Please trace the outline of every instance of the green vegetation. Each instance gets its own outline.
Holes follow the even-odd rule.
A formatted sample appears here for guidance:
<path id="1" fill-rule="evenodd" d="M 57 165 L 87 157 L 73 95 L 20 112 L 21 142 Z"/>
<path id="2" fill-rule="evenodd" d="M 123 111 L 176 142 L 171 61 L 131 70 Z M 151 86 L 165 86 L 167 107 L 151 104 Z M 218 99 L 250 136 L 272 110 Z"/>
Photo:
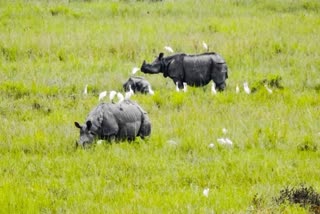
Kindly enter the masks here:
<path id="1" fill-rule="evenodd" d="M 320 77 L 320 2 L 316 0 L 214 0 L 120 1 L 70 0 L 43 1 L 32 0 L 28 1 L 0 1 L 0 114 L 2 125 L 0 131 L 0 213 L 214 213 L 308 213 L 308 206 L 286 203 L 277 204 L 274 200 L 284 188 L 305 185 L 315 192 L 320 192 L 319 170 L 320 166 Z M 230 69 L 226 92 L 212 95 L 209 86 L 201 88 L 189 88 L 187 93 L 176 93 L 174 83 L 160 75 L 144 75 L 151 83 L 155 92 L 155 96 L 135 95 L 131 98 L 138 102 L 149 114 L 153 127 L 151 137 L 146 141 L 139 139 L 132 143 L 106 144 L 96 145 L 89 149 L 75 149 L 75 142 L 80 135 L 74 126 L 73 121 L 84 122 L 85 117 L 98 102 L 98 93 L 104 90 L 122 90 L 122 84 L 131 74 L 131 69 L 142 64 L 143 60 L 151 61 L 169 44 L 176 52 L 197 53 L 203 52 L 202 41 L 207 43 L 211 51 L 219 52 L 227 62 Z M 242 85 L 245 80 L 257 90 L 249 96 L 243 92 L 235 93 L 236 84 Z M 223 137 L 222 128 L 229 130 L 226 136 L 234 142 L 232 147 L 218 145 L 217 139 Z M 266 82 L 274 92 L 270 95 L 264 88 Z M 83 88 L 88 83 L 88 96 L 82 94 Z M 208 198 L 202 194 L 205 188 L 210 188 Z M 311 211 L 319 209 L 313 206 Z"/>

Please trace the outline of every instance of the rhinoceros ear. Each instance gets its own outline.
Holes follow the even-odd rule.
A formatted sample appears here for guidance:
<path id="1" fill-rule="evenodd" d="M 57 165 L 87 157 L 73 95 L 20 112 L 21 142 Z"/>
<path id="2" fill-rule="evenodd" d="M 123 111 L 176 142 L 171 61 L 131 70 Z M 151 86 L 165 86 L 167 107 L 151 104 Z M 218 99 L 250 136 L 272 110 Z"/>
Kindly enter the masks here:
<path id="1" fill-rule="evenodd" d="M 91 126 L 92 128 L 92 123 L 89 119 L 86 123 L 88 131 L 89 129 L 90 131 Z"/>
<path id="2" fill-rule="evenodd" d="M 82 128 L 80 124 L 78 122 L 74 122 L 75 126 L 80 129 Z"/>
<path id="3" fill-rule="evenodd" d="M 160 53 L 158 59 L 161 60 L 163 58 L 164 54 L 165 53 Z"/>

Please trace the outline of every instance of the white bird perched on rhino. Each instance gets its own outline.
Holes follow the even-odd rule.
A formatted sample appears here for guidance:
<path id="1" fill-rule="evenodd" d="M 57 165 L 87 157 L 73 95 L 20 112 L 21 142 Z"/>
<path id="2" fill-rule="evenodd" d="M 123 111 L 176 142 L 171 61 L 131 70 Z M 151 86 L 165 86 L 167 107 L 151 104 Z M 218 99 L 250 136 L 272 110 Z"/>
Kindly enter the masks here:
<path id="1" fill-rule="evenodd" d="M 120 102 L 124 101 L 124 96 L 121 94 L 123 93 L 117 92 L 118 103 L 122 103 Z"/>
<path id="2" fill-rule="evenodd" d="M 116 91 L 112 90 L 111 92 L 110 90 L 109 98 L 110 102 L 113 102 L 113 100 L 117 93 Z"/>
<path id="3" fill-rule="evenodd" d="M 99 96 L 99 101 L 100 101 L 107 95 L 107 91 L 104 91 L 100 93 Z"/>

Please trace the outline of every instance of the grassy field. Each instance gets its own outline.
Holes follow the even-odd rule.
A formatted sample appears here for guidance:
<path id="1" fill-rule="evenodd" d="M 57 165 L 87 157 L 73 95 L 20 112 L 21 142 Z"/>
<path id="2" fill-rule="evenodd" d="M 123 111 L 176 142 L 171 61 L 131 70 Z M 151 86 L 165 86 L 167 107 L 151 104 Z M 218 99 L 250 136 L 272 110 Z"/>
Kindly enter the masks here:
<path id="1" fill-rule="evenodd" d="M 275 199 L 285 187 L 309 186 L 320 193 L 320 59 L 320 2 L 316 0 L 225 0 L 109 1 L 34 1 L 6 1 L 0 0 L 0 115 L 1 119 L 0 144 L 0 213 L 308 213 L 312 205 L 304 207 L 288 202 L 280 205 Z M 137 74 L 148 79 L 155 91 L 155 96 L 135 94 L 132 98 L 147 111 L 152 122 L 152 136 L 146 141 L 139 139 L 132 143 L 106 144 L 96 145 L 89 149 L 75 149 L 75 142 L 79 137 L 78 129 L 74 127 L 74 120 L 83 123 L 90 110 L 98 104 L 98 95 L 100 91 L 122 90 L 122 85 L 129 77 L 134 66 L 140 67 L 143 60 L 152 61 L 169 44 L 176 52 L 203 53 L 202 40 L 208 44 L 210 50 L 220 53 L 226 60 L 230 70 L 226 91 L 212 96 L 209 86 L 201 88 L 188 88 L 188 93 L 176 92 L 174 83 L 160 75 Z M 258 89 L 249 96 L 243 92 L 235 93 L 236 84 L 242 85 L 247 80 L 250 87 Z M 269 94 L 260 83 L 264 80 L 277 82 L 283 87 L 273 87 L 273 93 Z M 225 136 L 233 141 L 233 147 L 219 145 L 217 139 Z M 88 96 L 81 93 L 88 83 Z M 202 191 L 209 187 L 209 193 L 206 197 Z M 229 130 L 223 135 L 222 128 Z"/>

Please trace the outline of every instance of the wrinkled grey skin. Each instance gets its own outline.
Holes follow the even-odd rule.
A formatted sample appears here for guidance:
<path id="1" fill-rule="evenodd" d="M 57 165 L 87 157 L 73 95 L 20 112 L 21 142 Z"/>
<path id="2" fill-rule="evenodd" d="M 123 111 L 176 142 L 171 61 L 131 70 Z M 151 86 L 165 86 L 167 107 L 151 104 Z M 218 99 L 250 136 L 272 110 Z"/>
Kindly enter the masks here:
<path id="1" fill-rule="evenodd" d="M 131 88 L 134 92 L 135 93 L 137 92 L 146 93 L 144 94 L 149 93 L 149 86 L 151 87 L 150 83 L 145 79 L 142 77 L 131 77 L 123 84 L 123 88 L 127 93 L 129 90 L 129 85 L 131 85 Z"/>
<path id="2" fill-rule="evenodd" d="M 80 138 L 76 145 L 83 146 L 87 144 L 91 144 L 95 139 L 102 139 L 110 141 L 113 140 L 127 140 L 132 141 L 139 135 L 142 139 L 147 136 L 151 135 L 151 123 L 149 118 L 146 112 L 136 103 L 132 101 L 128 100 L 124 100 L 123 102 L 114 104 L 115 103 L 101 103 L 91 111 L 87 117 L 85 125 L 81 125 L 77 122 L 75 122 L 75 126 L 80 129 Z"/>
<path id="3" fill-rule="evenodd" d="M 141 67 L 141 72 L 152 74 L 163 73 L 164 77 L 170 77 L 176 85 L 178 81 L 178 86 L 181 90 L 183 87 L 183 82 L 186 82 L 188 85 L 198 87 L 207 85 L 212 79 L 216 85 L 216 89 L 220 91 L 224 90 L 226 86 L 226 82 L 225 82 L 228 77 L 228 68 L 225 61 L 219 54 L 213 52 L 211 53 L 205 53 L 197 55 L 177 54 L 170 56 L 164 57 L 162 52 L 151 64 L 148 64 L 144 61 Z"/>

